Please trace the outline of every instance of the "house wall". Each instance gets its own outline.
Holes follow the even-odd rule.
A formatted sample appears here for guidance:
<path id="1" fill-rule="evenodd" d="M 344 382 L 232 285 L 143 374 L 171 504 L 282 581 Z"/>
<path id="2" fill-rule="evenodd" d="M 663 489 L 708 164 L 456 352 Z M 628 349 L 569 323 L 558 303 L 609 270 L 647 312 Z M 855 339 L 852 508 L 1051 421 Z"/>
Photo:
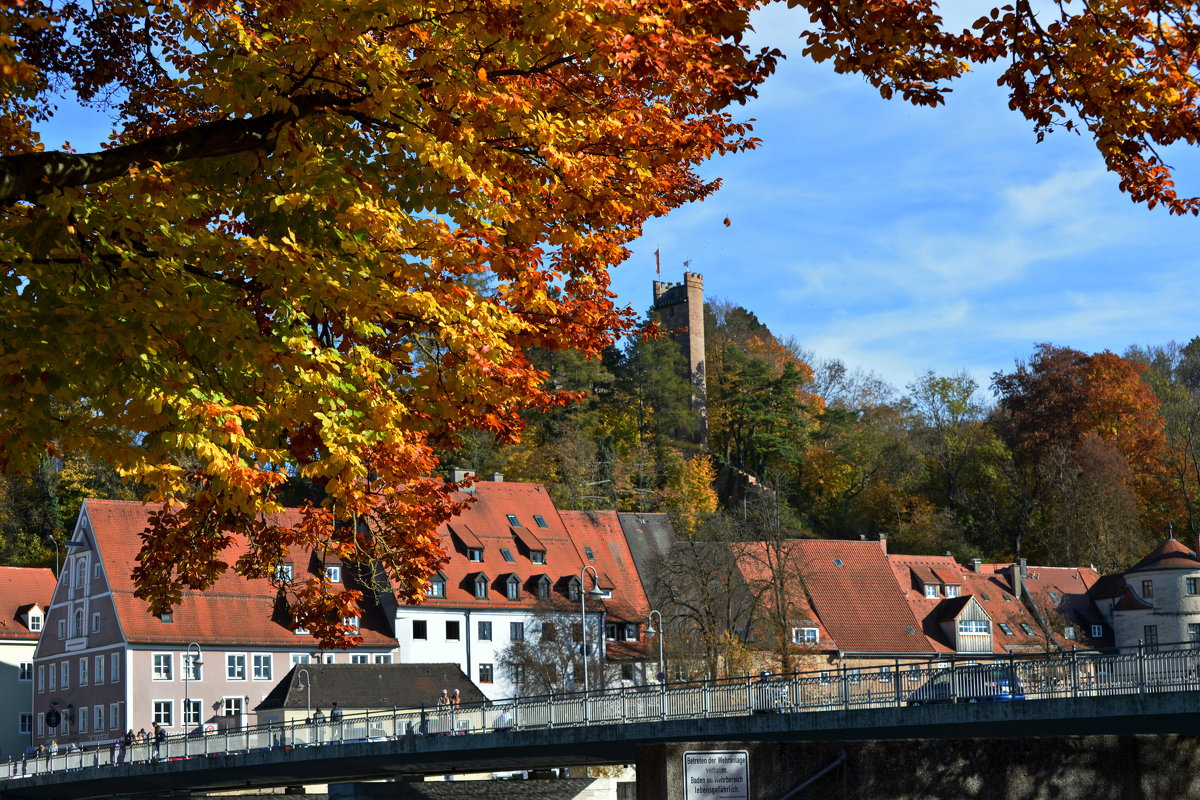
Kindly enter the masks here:
<path id="1" fill-rule="evenodd" d="M 1200 570 L 1184 569 L 1129 572 L 1125 577 L 1127 585 L 1141 598 L 1143 590 L 1143 581 L 1152 581 L 1154 596 L 1142 599 L 1154 608 L 1142 610 L 1111 611 L 1116 646 L 1122 649 L 1133 649 L 1146 639 L 1145 626 L 1155 626 L 1160 646 L 1189 642 L 1188 625 L 1200 623 L 1200 594 L 1188 595 L 1186 587 L 1188 578 L 1195 578 L 1200 588 Z"/>
<path id="2" fill-rule="evenodd" d="M 0 758 L 19 757 L 31 743 L 31 735 L 20 731 L 21 714 L 29 714 L 32 709 L 32 680 L 21 680 L 21 664 L 33 662 L 36 640 L 20 640 L 0 641 Z"/>

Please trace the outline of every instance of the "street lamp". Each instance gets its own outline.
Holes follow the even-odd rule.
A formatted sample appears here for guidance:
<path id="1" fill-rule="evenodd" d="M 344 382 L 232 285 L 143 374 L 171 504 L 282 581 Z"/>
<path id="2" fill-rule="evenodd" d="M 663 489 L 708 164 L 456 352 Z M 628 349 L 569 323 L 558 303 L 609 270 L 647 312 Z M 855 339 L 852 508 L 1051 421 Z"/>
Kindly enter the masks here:
<path id="1" fill-rule="evenodd" d="M 581 607 L 581 652 L 585 695 L 590 689 L 586 649 L 587 649 L 586 598 L 589 594 L 595 598 L 603 598 L 604 592 L 598 587 L 598 573 L 593 566 L 585 565 L 581 571 L 580 599 Z M 586 573 L 590 571 L 593 577 L 593 589 L 589 592 L 584 592 L 583 588 L 586 583 Z"/>
<path id="2" fill-rule="evenodd" d="M 188 721 L 190 706 L 190 699 L 189 688 L 191 677 L 194 670 L 199 680 L 199 670 L 202 665 L 202 652 L 198 643 L 192 642 L 187 645 L 183 666 L 184 668 L 185 700 L 183 710 L 183 726 L 185 733 L 188 732 Z M 195 658 L 192 657 L 192 647 L 196 650 Z"/>
<path id="3" fill-rule="evenodd" d="M 303 688 L 306 690 L 307 710 L 306 723 L 310 723 L 312 718 L 311 705 L 311 676 L 308 669 L 300 667 L 297 671 L 297 677 L 303 674 L 305 681 L 303 686 L 298 686 L 295 688 Z"/>
<path id="4" fill-rule="evenodd" d="M 658 679 L 661 683 L 665 683 L 666 677 L 663 650 L 664 646 L 663 641 L 665 634 L 665 627 L 661 612 L 653 609 L 649 613 L 647 618 L 649 624 L 645 632 L 649 635 L 658 637 Z M 653 619 L 657 614 L 659 627 L 656 631 L 653 625 Z"/>
<path id="5" fill-rule="evenodd" d="M 60 553 L 59 544 L 55 538 L 51 537 L 51 541 L 55 548 L 56 558 L 56 578 L 61 571 L 60 562 Z M 68 541 L 63 543 L 67 549 L 69 554 L 72 548 L 84 546 L 84 542 L 78 541 Z"/>

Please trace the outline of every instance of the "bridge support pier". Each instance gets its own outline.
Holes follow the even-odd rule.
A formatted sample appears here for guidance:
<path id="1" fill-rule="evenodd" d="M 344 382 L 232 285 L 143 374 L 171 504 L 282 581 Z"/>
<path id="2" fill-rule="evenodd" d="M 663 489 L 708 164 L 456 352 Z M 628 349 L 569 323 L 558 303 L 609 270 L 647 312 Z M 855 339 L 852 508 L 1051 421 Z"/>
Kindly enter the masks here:
<path id="1" fill-rule="evenodd" d="M 998 739 L 814 742 L 706 742 L 639 745 L 637 759 L 637 800 L 810 800 L 1075 800 L 1200 800 L 1200 735 L 1149 735 Z M 685 770 L 685 753 L 732 751 L 732 756 L 718 757 L 710 763 L 730 765 L 707 774 L 695 765 L 704 759 L 693 754 L 690 768 Z M 740 760 L 747 764 L 748 777 L 743 794 L 735 777 Z M 793 791 L 829 767 L 833 767 L 798 791 Z"/>

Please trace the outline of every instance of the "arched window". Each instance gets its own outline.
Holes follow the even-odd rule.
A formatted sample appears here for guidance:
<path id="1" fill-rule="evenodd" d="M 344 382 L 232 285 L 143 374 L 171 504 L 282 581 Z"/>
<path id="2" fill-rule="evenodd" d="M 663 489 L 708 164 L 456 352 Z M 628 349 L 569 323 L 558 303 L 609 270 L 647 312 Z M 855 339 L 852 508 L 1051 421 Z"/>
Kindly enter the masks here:
<path id="1" fill-rule="evenodd" d="M 72 633 L 73 638 L 74 637 L 84 636 L 84 614 L 82 609 L 76 609 L 73 616 Z"/>
<path id="2" fill-rule="evenodd" d="M 79 559 L 77 563 L 77 568 L 76 587 L 81 588 L 85 586 L 87 582 L 87 562 L 83 559 Z"/>

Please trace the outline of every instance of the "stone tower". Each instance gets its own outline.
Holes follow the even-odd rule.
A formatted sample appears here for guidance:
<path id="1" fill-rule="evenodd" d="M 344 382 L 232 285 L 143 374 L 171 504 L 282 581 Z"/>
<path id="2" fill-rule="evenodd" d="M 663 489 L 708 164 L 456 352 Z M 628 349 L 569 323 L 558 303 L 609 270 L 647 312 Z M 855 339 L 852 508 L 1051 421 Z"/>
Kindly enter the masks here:
<path id="1" fill-rule="evenodd" d="M 700 418 L 699 442 L 707 445 L 707 432 L 704 319 L 703 276 L 697 273 L 685 272 L 683 283 L 653 281 L 654 307 L 663 326 L 672 338 L 681 347 L 689 372 L 688 376 L 693 388 L 692 403 Z"/>

